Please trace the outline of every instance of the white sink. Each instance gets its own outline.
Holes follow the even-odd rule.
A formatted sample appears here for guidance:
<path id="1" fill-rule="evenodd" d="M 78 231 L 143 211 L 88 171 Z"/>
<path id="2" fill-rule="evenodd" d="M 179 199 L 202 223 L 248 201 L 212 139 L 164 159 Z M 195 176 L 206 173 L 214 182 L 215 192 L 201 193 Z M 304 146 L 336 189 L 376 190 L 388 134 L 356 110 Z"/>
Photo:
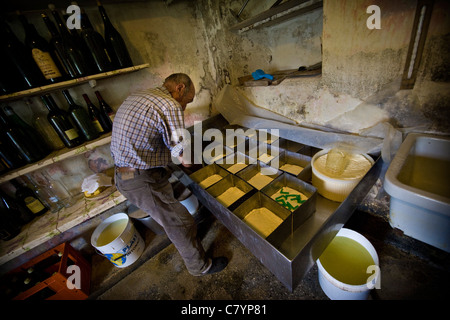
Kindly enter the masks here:
<path id="1" fill-rule="evenodd" d="M 392 227 L 400 229 L 407 235 L 446 251 L 450 253 L 450 138 L 447 137 L 410 133 L 402 144 L 389 167 L 386 173 L 384 185 L 385 190 L 391 196 L 390 203 L 390 223 Z"/>

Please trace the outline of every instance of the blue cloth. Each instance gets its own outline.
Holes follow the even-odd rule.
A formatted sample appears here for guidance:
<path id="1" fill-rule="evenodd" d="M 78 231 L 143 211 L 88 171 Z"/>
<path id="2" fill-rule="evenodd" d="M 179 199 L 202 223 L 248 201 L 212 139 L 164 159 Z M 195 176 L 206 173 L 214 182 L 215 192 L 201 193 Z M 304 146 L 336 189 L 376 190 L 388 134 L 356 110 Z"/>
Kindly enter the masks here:
<path id="1" fill-rule="evenodd" d="M 266 74 L 263 70 L 259 69 L 252 73 L 254 80 L 259 80 L 263 78 L 266 78 L 270 80 L 273 80 L 274 78 L 272 75 L 268 74 Z"/>

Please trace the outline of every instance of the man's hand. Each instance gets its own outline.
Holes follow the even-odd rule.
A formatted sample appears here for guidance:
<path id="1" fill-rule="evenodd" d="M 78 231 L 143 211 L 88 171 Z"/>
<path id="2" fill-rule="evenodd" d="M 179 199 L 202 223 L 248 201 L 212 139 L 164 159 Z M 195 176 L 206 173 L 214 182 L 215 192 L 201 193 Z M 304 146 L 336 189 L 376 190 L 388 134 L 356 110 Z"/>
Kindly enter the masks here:
<path id="1" fill-rule="evenodd" d="M 183 156 L 181 153 L 181 155 L 177 157 L 177 158 L 182 166 L 188 168 L 192 167 L 193 165 L 194 164 L 184 162 L 183 160 Z"/>

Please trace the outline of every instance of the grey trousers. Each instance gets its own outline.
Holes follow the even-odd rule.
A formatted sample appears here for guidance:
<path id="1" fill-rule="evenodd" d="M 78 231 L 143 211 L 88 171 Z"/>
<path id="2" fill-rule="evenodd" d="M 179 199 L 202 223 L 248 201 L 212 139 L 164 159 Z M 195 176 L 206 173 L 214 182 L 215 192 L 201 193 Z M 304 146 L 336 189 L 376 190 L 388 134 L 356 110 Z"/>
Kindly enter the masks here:
<path id="1" fill-rule="evenodd" d="M 197 276 L 207 272 L 211 265 L 211 260 L 206 258 L 204 249 L 197 237 L 197 227 L 193 218 L 186 208 L 175 198 L 172 186 L 168 180 L 170 176 L 170 172 L 163 168 L 155 168 L 147 170 L 138 170 L 134 172 L 120 173 L 116 170 L 115 175 L 115 181 L 117 189 L 132 203 L 148 214 L 163 227 L 168 237 L 177 249 L 184 261 L 186 267 L 191 274 Z"/>

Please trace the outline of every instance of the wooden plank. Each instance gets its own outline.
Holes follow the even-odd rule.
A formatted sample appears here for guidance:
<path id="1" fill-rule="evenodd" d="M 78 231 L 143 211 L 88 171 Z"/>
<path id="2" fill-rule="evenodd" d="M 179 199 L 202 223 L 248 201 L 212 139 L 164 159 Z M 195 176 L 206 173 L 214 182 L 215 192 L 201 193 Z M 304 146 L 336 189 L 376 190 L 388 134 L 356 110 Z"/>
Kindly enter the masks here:
<path id="1" fill-rule="evenodd" d="M 0 102 L 3 102 L 15 100 L 26 97 L 42 95 L 46 93 L 67 88 L 69 88 L 89 82 L 91 80 L 97 80 L 110 78 L 119 75 L 134 72 L 149 67 L 149 63 L 121 69 L 114 70 L 78 78 L 43 86 L 25 90 L 1 96 L 0 97 Z"/>

